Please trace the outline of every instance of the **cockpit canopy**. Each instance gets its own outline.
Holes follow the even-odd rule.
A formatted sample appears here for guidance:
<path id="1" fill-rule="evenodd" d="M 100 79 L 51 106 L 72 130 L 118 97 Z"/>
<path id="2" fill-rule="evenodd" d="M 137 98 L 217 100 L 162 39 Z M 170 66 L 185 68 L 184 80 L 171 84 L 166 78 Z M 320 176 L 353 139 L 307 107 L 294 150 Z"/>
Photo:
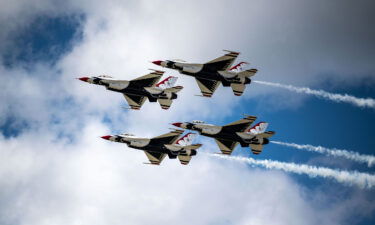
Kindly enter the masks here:
<path id="1" fill-rule="evenodd" d="M 121 136 L 135 136 L 135 135 L 128 133 L 125 133 L 121 134 Z"/>
<path id="2" fill-rule="evenodd" d="M 199 120 L 193 120 L 192 123 L 197 124 L 203 124 L 206 122 Z"/>
<path id="3" fill-rule="evenodd" d="M 102 78 L 114 78 L 108 75 L 100 75 L 97 77 Z"/>
<path id="4" fill-rule="evenodd" d="M 187 62 L 185 60 L 179 59 L 170 59 L 172 60 L 168 60 L 166 61 L 173 62 Z"/>

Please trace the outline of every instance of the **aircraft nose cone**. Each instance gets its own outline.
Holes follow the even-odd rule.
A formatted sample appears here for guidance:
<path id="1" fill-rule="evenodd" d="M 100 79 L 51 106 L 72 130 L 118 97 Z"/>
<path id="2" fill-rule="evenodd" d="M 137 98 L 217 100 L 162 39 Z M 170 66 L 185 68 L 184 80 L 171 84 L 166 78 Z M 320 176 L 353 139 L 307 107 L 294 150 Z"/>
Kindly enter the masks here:
<path id="1" fill-rule="evenodd" d="M 161 60 L 155 60 L 157 61 L 152 61 L 153 64 L 158 65 L 160 66 L 162 62 Z"/>
<path id="2" fill-rule="evenodd" d="M 104 139 L 106 140 L 109 140 L 112 136 L 111 135 L 108 135 L 100 137 Z"/>
<path id="3" fill-rule="evenodd" d="M 173 123 L 171 124 L 177 127 L 181 127 L 182 123 L 178 122 L 177 123 Z"/>
<path id="4" fill-rule="evenodd" d="M 82 81 L 87 82 L 87 80 L 90 78 L 86 77 L 80 77 L 82 78 L 77 78 Z"/>

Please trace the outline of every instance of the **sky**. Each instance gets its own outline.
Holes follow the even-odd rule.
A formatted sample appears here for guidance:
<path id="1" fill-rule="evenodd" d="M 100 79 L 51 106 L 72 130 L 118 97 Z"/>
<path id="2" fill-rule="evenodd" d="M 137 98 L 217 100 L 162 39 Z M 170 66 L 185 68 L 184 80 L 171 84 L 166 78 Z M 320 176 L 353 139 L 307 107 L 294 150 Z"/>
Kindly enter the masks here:
<path id="1" fill-rule="evenodd" d="M 219 87 L 212 98 L 195 97 L 200 92 L 194 79 L 166 69 L 166 75 L 178 76 L 177 84 L 185 86 L 168 111 L 162 110 L 158 104 L 146 102 L 140 111 L 125 110 L 126 103 L 121 95 L 74 79 L 79 77 L 105 74 L 128 80 L 147 74 L 149 68 L 158 69 L 150 60 L 179 59 L 200 63 L 209 61 L 223 54 L 223 48 L 242 52 L 237 60 L 250 62 L 250 67 L 259 69 L 253 80 L 279 83 L 365 98 L 375 98 L 375 57 L 374 4 L 370 1 L 308 1 L 286 0 L 277 2 L 256 0 L 216 1 L 95 1 L 80 0 L 63 2 L 54 0 L 0 0 L 0 91 L 0 224 L 57 224 L 241 224 L 375 224 L 375 188 L 365 188 L 349 182 L 340 182 L 336 179 L 263 168 L 238 160 L 226 160 L 205 154 L 219 151 L 214 140 L 199 136 L 196 141 L 204 145 L 187 167 L 174 160 L 165 159 L 160 167 L 144 165 L 147 159 L 143 153 L 120 144 L 102 140 L 100 136 L 125 132 L 148 138 L 169 132 L 170 123 L 197 120 L 219 125 L 223 125 L 242 118 L 243 114 L 256 115 L 259 121 L 269 121 L 269 129 L 277 132 L 272 141 L 310 145 L 350 151 L 365 155 L 374 155 L 375 144 L 372 131 L 375 109 L 370 107 L 361 107 L 252 82 L 241 97 L 234 96 L 230 88 Z M 329 168 L 339 171 L 356 171 L 373 175 L 375 168 L 348 159 L 305 151 L 270 143 L 259 156 L 252 155 L 248 148 L 237 147 L 232 155 L 240 157 Z"/>

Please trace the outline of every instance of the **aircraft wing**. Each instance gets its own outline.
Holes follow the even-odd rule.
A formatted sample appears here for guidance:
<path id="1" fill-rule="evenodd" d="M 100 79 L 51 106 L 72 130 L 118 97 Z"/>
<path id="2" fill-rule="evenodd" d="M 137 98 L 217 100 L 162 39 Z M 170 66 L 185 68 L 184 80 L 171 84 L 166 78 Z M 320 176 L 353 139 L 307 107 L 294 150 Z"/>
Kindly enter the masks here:
<path id="1" fill-rule="evenodd" d="M 145 96 L 141 96 L 135 95 L 124 94 L 124 96 L 126 100 L 131 108 L 131 109 L 135 109 L 137 110 L 141 108 L 144 103 L 146 99 L 146 97 Z"/>
<path id="2" fill-rule="evenodd" d="M 217 88 L 220 83 L 220 81 L 212 80 L 202 79 L 196 78 L 196 80 L 203 96 L 207 97 L 211 97 Z"/>
<path id="3" fill-rule="evenodd" d="M 192 157 L 193 156 L 190 156 L 178 155 L 178 159 L 179 159 L 181 164 L 186 165 L 189 163 Z"/>
<path id="4" fill-rule="evenodd" d="M 223 154 L 227 155 L 231 155 L 231 154 L 236 146 L 237 146 L 238 142 L 234 141 L 230 141 L 221 139 L 215 139 L 216 143 L 218 144 L 219 148 Z"/>
<path id="5" fill-rule="evenodd" d="M 174 130 L 170 132 L 150 139 L 150 144 L 158 144 L 162 145 L 167 144 L 171 144 L 175 142 L 184 131 L 182 130 Z"/>
<path id="6" fill-rule="evenodd" d="M 149 87 L 153 86 L 159 81 L 161 77 L 164 73 L 164 71 L 160 71 L 156 70 L 153 72 L 148 74 L 137 78 L 130 81 L 128 88 L 143 87 Z"/>
<path id="7" fill-rule="evenodd" d="M 156 165 L 160 165 L 160 164 L 162 161 L 166 156 L 166 154 L 165 153 L 157 152 L 148 151 L 144 151 L 149 160 L 151 164 Z"/>
<path id="8" fill-rule="evenodd" d="M 222 56 L 210 61 L 203 65 L 208 69 L 216 71 L 224 71 L 229 69 L 232 65 L 235 60 L 240 53 L 238 52 L 231 51 L 227 51 L 228 53 Z"/>
<path id="9" fill-rule="evenodd" d="M 243 132 L 248 128 L 250 127 L 252 123 L 256 120 L 257 117 L 253 116 L 248 116 L 244 118 L 233 122 L 222 127 L 222 131 L 231 132 Z"/>

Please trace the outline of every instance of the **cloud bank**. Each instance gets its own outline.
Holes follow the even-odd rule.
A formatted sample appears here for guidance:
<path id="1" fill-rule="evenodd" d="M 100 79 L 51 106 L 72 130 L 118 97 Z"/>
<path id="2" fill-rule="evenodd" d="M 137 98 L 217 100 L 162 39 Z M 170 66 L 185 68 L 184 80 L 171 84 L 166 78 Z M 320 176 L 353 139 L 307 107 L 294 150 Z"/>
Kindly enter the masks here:
<path id="1" fill-rule="evenodd" d="M 223 121 L 226 117 L 238 113 L 233 111 L 240 104 L 240 99 L 234 98 L 231 90 L 220 87 L 212 99 L 192 98 L 199 90 L 194 79 L 180 75 L 178 82 L 186 86 L 168 112 L 164 111 L 156 104 L 145 104 L 140 112 L 125 111 L 120 107 L 125 104 L 122 96 L 99 87 L 88 85 L 73 79 L 80 76 L 106 74 L 119 78 L 131 79 L 147 73 L 147 68 L 154 66 L 148 62 L 157 59 L 180 58 L 190 61 L 204 62 L 218 56 L 224 48 L 242 51 L 241 60 L 249 61 L 260 71 L 257 77 L 290 83 L 308 85 L 322 79 L 328 73 L 348 84 L 353 80 L 353 73 L 359 79 L 373 75 L 373 52 L 369 51 L 373 34 L 366 21 L 370 21 L 373 14 L 367 2 L 358 10 L 358 3 L 346 2 L 327 3 L 326 1 L 310 2 L 290 1 L 270 4 L 263 1 L 218 2 L 214 1 L 152 1 L 66 1 L 62 4 L 49 0 L 27 1 L 0 1 L 0 52 L 4 49 L 18 51 L 12 39 L 36 17 L 57 17 L 68 15 L 83 14 L 85 19 L 81 21 L 82 39 L 73 42 L 72 50 L 66 53 L 52 66 L 44 62 L 35 62 L 30 70 L 22 67 L 6 68 L 1 63 L 0 124 L 9 124 L 10 117 L 15 118 L 10 124 L 19 133 L 13 136 L 0 135 L 0 224 L 144 224 L 157 223 L 202 224 L 342 224 L 352 218 L 368 218 L 374 213 L 374 207 L 366 191 L 349 190 L 344 199 L 335 189 L 327 192 L 310 190 L 284 173 L 257 169 L 249 171 L 247 166 L 216 161 L 201 154 L 192 160 L 189 167 L 182 167 L 178 162 L 166 159 L 161 167 L 150 167 L 142 164 L 146 159 L 145 154 L 115 143 L 107 143 L 98 137 L 117 132 L 130 132 L 143 136 L 152 137 L 168 131 L 167 123 L 195 119 Z M 252 98 L 258 91 L 246 91 L 246 97 Z M 365 12 L 369 13 L 367 17 L 361 17 Z M 323 207 L 329 203 L 329 210 Z M 338 3 L 343 9 L 337 9 Z"/>

